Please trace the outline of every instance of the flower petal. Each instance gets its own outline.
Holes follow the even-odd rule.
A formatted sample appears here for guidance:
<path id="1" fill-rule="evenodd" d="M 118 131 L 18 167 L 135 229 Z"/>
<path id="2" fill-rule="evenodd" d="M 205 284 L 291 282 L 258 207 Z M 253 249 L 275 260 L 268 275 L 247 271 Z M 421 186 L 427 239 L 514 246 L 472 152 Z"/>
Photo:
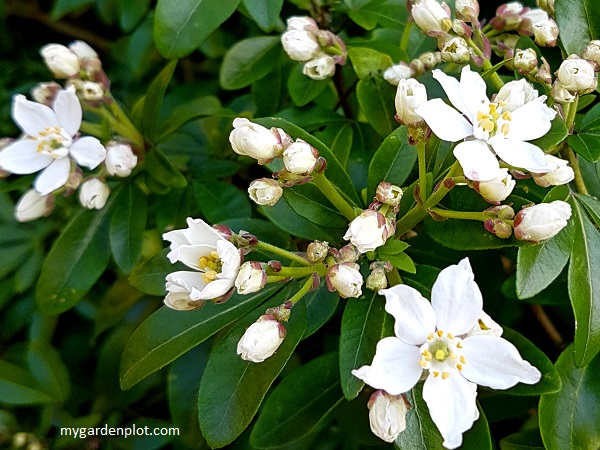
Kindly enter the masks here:
<path id="1" fill-rule="evenodd" d="M 237 276 L 240 269 L 241 261 L 240 253 L 236 247 L 230 242 L 222 238 L 221 240 L 217 241 L 216 248 L 222 263 L 221 273 L 217 276 L 220 278 L 235 279 Z"/>
<path id="2" fill-rule="evenodd" d="M 556 169 L 557 166 L 547 160 L 543 151 L 538 147 L 530 143 L 512 139 L 501 139 L 490 139 L 490 144 L 501 159 L 508 164 L 517 168 L 523 168 L 531 172 L 538 173 L 545 173 L 550 172 Z"/>
<path id="3" fill-rule="evenodd" d="M 474 276 L 468 258 L 464 258 L 458 265 L 451 265 L 441 271 L 432 288 L 432 307 L 435 312 L 438 330 L 458 335 L 468 332 L 476 322 L 482 311 L 483 301 L 478 285 L 474 281 Z"/>
<path id="4" fill-rule="evenodd" d="M 177 271 L 168 274 L 166 278 L 166 290 L 170 292 L 184 292 L 191 293 L 193 288 L 204 289 L 207 283 L 202 278 L 202 273 L 190 271 Z"/>
<path id="5" fill-rule="evenodd" d="M 551 120 L 555 118 L 556 112 L 540 101 L 530 101 L 518 108 L 511 113 L 512 119 L 509 126 L 509 131 L 506 137 L 510 139 L 525 141 L 536 139 L 544 135 L 550 130 L 551 124 Z"/>
<path id="6" fill-rule="evenodd" d="M 74 142 L 70 148 L 70 156 L 76 161 L 78 165 L 93 169 L 105 160 L 106 156 L 106 150 L 99 140 L 90 136 L 81 138 Z"/>
<path id="7" fill-rule="evenodd" d="M 234 280 L 232 279 L 216 279 L 207 284 L 200 292 L 193 288 L 190 298 L 193 300 L 204 300 L 215 299 L 222 296 L 228 292 L 233 286 Z"/>
<path id="8" fill-rule="evenodd" d="M 423 398 L 426 402 L 432 419 L 444 439 L 443 446 L 449 449 L 458 448 L 462 443 L 462 433 L 470 429 L 477 417 L 476 394 L 473 384 L 468 381 L 457 371 L 452 371 L 445 380 L 440 376 L 434 377 L 432 373 L 427 377 L 423 389 Z"/>
<path id="9" fill-rule="evenodd" d="M 50 165 L 54 160 L 49 154 L 42 154 L 37 152 L 37 142 L 31 139 L 23 139 L 15 142 L 4 148 L 0 153 L 0 167 L 9 172 L 15 174 L 28 174 L 36 172 Z"/>
<path id="10" fill-rule="evenodd" d="M 440 139 L 451 142 L 455 142 L 465 138 L 473 134 L 473 127 L 464 116 L 438 98 L 426 102 L 421 105 L 414 111 L 425 120 L 427 124 Z"/>
<path id="11" fill-rule="evenodd" d="M 34 181 L 34 187 L 40 194 L 44 195 L 48 194 L 61 187 L 67 182 L 70 174 L 71 164 L 69 158 L 65 157 L 64 158 L 56 159 L 41 172 Z"/>
<path id="12" fill-rule="evenodd" d="M 424 298 L 417 290 L 405 285 L 396 285 L 388 289 L 379 290 L 379 294 L 386 296 L 386 301 L 385 310 L 395 318 L 395 323 L 394 330 L 397 337 L 408 344 L 419 345 L 423 344 L 426 340 L 428 334 L 435 331 L 436 317 L 429 301 Z"/>
<path id="13" fill-rule="evenodd" d="M 217 241 L 224 239 L 214 228 L 202 220 L 200 219 L 195 219 L 187 218 L 188 229 L 184 230 L 184 234 L 191 244 L 204 244 L 216 246 Z"/>
<path id="14" fill-rule="evenodd" d="M 197 270 L 201 270 L 199 263 L 199 259 L 203 257 L 210 256 L 211 252 L 216 250 L 216 247 L 208 245 L 188 245 L 184 244 L 177 247 L 177 249 L 169 253 L 170 256 L 172 252 L 176 256 L 175 261 L 179 260 L 184 264 L 189 267 Z"/>
<path id="15" fill-rule="evenodd" d="M 464 355 L 466 359 L 462 372 L 467 379 L 478 384 L 496 389 L 507 389 L 520 382 L 528 384 L 535 384 L 540 380 L 541 374 L 539 370 L 523 359 L 514 345 L 503 338 L 490 335 L 467 336 L 462 342 Z"/>
<path id="16" fill-rule="evenodd" d="M 475 181 L 488 181 L 493 179 L 497 176 L 499 168 L 499 164 L 496 158 L 489 148 L 485 141 L 478 139 L 459 143 L 454 149 L 453 153 L 461 165 L 466 178 Z"/>
<path id="17" fill-rule="evenodd" d="M 482 110 L 487 110 L 487 105 L 489 104 L 489 100 L 486 94 L 486 84 L 479 74 L 470 70 L 469 66 L 466 66 L 462 69 L 460 83 L 460 94 L 465 105 L 468 111 L 468 117 L 472 120 L 477 117 L 477 113 Z"/>
<path id="18" fill-rule="evenodd" d="M 58 119 L 54 111 L 49 107 L 40 103 L 27 100 L 25 96 L 21 95 L 16 95 L 13 100 L 12 113 L 12 118 L 23 132 L 31 136 L 37 136 L 40 132 L 46 128 L 59 125 Z"/>
<path id="19" fill-rule="evenodd" d="M 179 248 L 183 245 L 190 245 L 189 240 L 185 236 L 184 230 L 174 230 L 163 234 L 163 240 L 171 241 L 170 248 L 171 251 L 166 255 L 172 264 L 178 260 L 179 256 Z"/>
<path id="20" fill-rule="evenodd" d="M 474 118 L 470 113 L 463 100 L 459 82 L 456 78 L 449 76 L 439 69 L 432 70 L 433 77 L 440 83 L 448 98 L 452 105 L 471 120 Z"/>
<path id="21" fill-rule="evenodd" d="M 382 389 L 392 395 L 397 395 L 406 392 L 414 386 L 418 381 L 422 373 L 422 369 L 418 362 L 420 358 L 419 348 L 405 343 L 399 339 L 394 337 L 388 337 L 379 341 L 376 348 L 376 353 L 371 366 L 363 366 L 360 368 L 352 371 L 352 374 L 371 386 L 377 389 Z"/>
<path id="22" fill-rule="evenodd" d="M 73 87 L 60 91 L 57 95 L 53 107 L 60 125 L 70 136 L 74 136 L 79 130 L 82 120 L 82 108 L 76 95 L 74 85 Z"/>

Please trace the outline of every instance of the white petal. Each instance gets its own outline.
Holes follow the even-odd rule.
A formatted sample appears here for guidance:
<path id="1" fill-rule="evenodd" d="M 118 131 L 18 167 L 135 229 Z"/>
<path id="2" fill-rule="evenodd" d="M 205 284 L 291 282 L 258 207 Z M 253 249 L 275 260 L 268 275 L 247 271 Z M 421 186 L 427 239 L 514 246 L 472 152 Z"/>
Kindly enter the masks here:
<path id="1" fill-rule="evenodd" d="M 78 99 L 75 93 L 75 88 L 73 87 L 66 90 L 61 90 L 57 95 L 53 107 L 61 127 L 68 132 L 70 136 L 74 136 L 79 130 L 82 120 L 82 109 Z"/>
<path id="2" fill-rule="evenodd" d="M 456 108 L 471 120 L 473 119 L 462 98 L 459 80 L 455 78 L 447 75 L 442 71 L 438 69 L 432 71 L 433 76 L 441 85 L 447 95 L 449 100 L 455 108 Z"/>
<path id="3" fill-rule="evenodd" d="M 478 181 L 488 181 L 493 179 L 497 176 L 499 168 L 499 164 L 496 158 L 489 148 L 486 142 L 482 140 L 476 139 L 476 140 L 461 142 L 455 147 L 453 152 L 460 164 L 466 177 L 471 180 Z"/>
<path id="4" fill-rule="evenodd" d="M 13 119 L 23 132 L 31 136 L 36 136 L 41 131 L 48 127 L 55 126 L 59 126 L 58 118 L 52 109 L 45 105 L 27 100 L 25 96 L 21 95 L 16 95 L 13 102 L 12 113 Z"/>
<path id="5" fill-rule="evenodd" d="M 426 379 L 423 389 L 423 398 L 426 402 L 432 419 L 444 439 L 443 446 L 449 449 L 458 448 L 462 443 L 462 433 L 470 429 L 477 415 L 476 399 L 476 393 L 471 384 L 458 371 L 451 371 L 449 378 L 443 379 L 441 375 L 434 377 L 432 373 Z"/>
<path id="6" fill-rule="evenodd" d="M 531 172 L 538 173 L 545 173 L 553 171 L 557 167 L 546 159 L 543 151 L 538 147 L 530 143 L 512 139 L 493 139 L 490 143 L 496 153 L 503 161 L 512 166 L 518 168 L 523 168 Z"/>
<path id="7" fill-rule="evenodd" d="M 469 113 L 468 117 L 472 120 L 476 117 L 478 112 L 485 109 L 486 111 L 489 103 L 486 93 L 486 84 L 479 74 L 470 70 L 469 66 L 465 66 L 461 72 L 460 91 L 463 101 L 467 108 Z"/>
<path id="8" fill-rule="evenodd" d="M 376 353 L 371 366 L 363 366 L 357 370 L 353 370 L 352 374 L 371 386 L 377 389 L 382 389 L 392 395 L 397 395 L 406 392 L 416 384 L 422 373 L 422 368 L 418 363 L 420 356 L 418 347 L 404 343 L 400 339 L 393 337 L 388 337 L 379 341 L 376 348 Z"/>
<path id="9" fill-rule="evenodd" d="M 233 286 L 234 279 L 217 279 L 210 282 L 199 292 L 192 290 L 191 296 L 190 296 L 192 300 L 204 300 L 215 299 L 222 296 L 228 292 Z"/>
<path id="10" fill-rule="evenodd" d="M 191 244 L 204 244 L 216 246 L 217 241 L 224 239 L 214 228 L 202 220 L 200 219 L 195 219 L 187 218 L 188 229 L 184 230 L 184 234 Z"/>
<path id="11" fill-rule="evenodd" d="M 184 244 L 177 247 L 177 249 L 169 253 L 175 253 L 171 256 L 176 256 L 175 261 L 179 260 L 187 266 L 194 269 L 199 270 L 201 269 L 199 265 L 199 259 L 202 257 L 210 256 L 211 252 L 216 250 L 216 247 L 208 245 L 190 245 Z"/>
<path id="12" fill-rule="evenodd" d="M 166 289 L 170 292 L 184 292 L 191 293 L 193 288 L 204 289 L 207 283 L 202 278 L 202 273 L 190 271 L 177 271 L 168 274 L 166 278 Z"/>
<path id="13" fill-rule="evenodd" d="M 478 286 L 474 281 L 474 275 L 467 257 L 455 265 L 449 266 L 441 271 L 432 288 L 432 307 L 435 312 L 438 330 L 458 335 L 468 332 L 476 322 L 482 311 L 483 299 Z"/>
<path id="14" fill-rule="evenodd" d="M 222 263 L 221 273 L 217 276 L 220 278 L 235 279 L 237 276 L 240 269 L 241 259 L 238 249 L 230 242 L 222 238 L 221 240 L 217 241 L 216 248 Z"/>
<path id="15" fill-rule="evenodd" d="M 396 285 L 388 289 L 379 290 L 379 294 L 386 296 L 386 301 L 385 310 L 395 318 L 395 324 L 394 329 L 396 336 L 408 344 L 419 345 L 423 344 L 426 340 L 428 334 L 435 331 L 435 314 L 429 301 L 423 297 L 417 290 L 405 285 Z"/>
<path id="16" fill-rule="evenodd" d="M 506 138 L 526 141 L 536 139 L 546 134 L 550 130 L 551 124 L 551 120 L 555 117 L 556 112 L 543 103 L 538 101 L 530 101 L 515 110 L 511 113 L 512 119 L 509 125 L 509 132 Z"/>
<path id="17" fill-rule="evenodd" d="M 440 139 L 451 142 L 455 142 L 465 138 L 473 134 L 473 127 L 464 116 L 438 98 L 425 102 L 414 111 L 425 120 L 427 124 Z"/>
<path id="18" fill-rule="evenodd" d="M 69 158 L 64 158 L 56 159 L 45 169 L 37 177 L 34 182 L 34 187 L 40 194 L 44 195 L 48 194 L 61 187 L 66 183 L 69 177 L 71 166 Z"/>
<path id="19" fill-rule="evenodd" d="M 523 359 L 514 345 L 502 338 L 490 335 L 476 335 L 465 338 L 462 343 L 463 347 L 463 354 L 466 359 L 462 372 L 467 379 L 478 384 L 496 389 L 507 389 L 520 382 L 528 384 L 536 384 L 542 376 L 539 370 Z"/>
<path id="20" fill-rule="evenodd" d="M 48 166 L 53 161 L 52 157 L 46 154 L 37 153 L 37 145 L 36 141 L 29 139 L 24 139 L 15 142 L 0 151 L 0 167 L 9 172 L 15 174 L 28 174 L 36 172 Z"/>
<path id="21" fill-rule="evenodd" d="M 106 156 L 106 150 L 99 140 L 93 137 L 83 137 L 74 142 L 70 148 L 70 156 L 76 161 L 78 165 L 93 169 L 105 160 Z"/>

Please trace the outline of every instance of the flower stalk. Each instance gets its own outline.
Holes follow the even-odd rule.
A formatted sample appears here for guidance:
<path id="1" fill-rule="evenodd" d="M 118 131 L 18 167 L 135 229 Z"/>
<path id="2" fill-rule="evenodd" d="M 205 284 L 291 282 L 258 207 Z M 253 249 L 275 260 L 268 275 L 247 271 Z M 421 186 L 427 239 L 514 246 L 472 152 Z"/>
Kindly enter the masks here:
<path id="1" fill-rule="evenodd" d="M 456 211 L 432 207 L 428 209 L 435 214 L 442 217 L 452 219 L 473 220 L 480 221 L 484 221 L 489 218 L 493 218 L 496 217 L 496 214 L 484 212 Z"/>
<path id="2" fill-rule="evenodd" d="M 259 241 L 255 247 L 257 250 L 261 250 L 267 252 L 280 256 L 289 260 L 297 263 L 303 266 L 313 266 L 310 262 L 302 257 L 292 252 L 282 249 L 281 248 L 265 242 Z"/>
<path id="3" fill-rule="evenodd" d="M 354 219 L 357 215 L 354 210 L 354 209 L 342 196 L 324 174 L 319 174 L 314 177 L 312 181 L 337 209 L 350 221 Z"/>
<path id="4" fill-rule="evenodd" d="M 424 140 L 419 140 L 417 143 L 418 158 L 419 176 L 419 193 L 422 204 L 423 202 L 424 204 L 427 197 L 427 178 L 426 159 L 426 155 L 425 144 Z"/>
<path id="5" fill-rule="evenodd" d="M 313 281 L 312 277 L 308 277 L 305 282 L 301 289 L 294 294 L 288 301 L 289 302 L 293 305 L 295 304 L 304 297 L 307 293 L 311 291 L 313 286 Z"/>

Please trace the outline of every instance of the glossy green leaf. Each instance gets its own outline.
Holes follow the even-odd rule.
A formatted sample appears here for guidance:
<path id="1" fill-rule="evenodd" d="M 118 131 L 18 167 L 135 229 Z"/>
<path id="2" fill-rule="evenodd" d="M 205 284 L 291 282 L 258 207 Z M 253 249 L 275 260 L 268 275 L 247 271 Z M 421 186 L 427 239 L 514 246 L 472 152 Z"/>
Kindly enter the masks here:
<path id="1" fill-rule="evenodd" d="M 255 81 L 263 77 L 273 69 L 277 63 L 281 50 L 279 37 L 271 36 L 259 36 L 250 38 L 240 41 L 229 50 L 225 56 L 221 69 L 219 79 L 221 86 L 225 89 L 233 90 L 242 88 L 251 84 Z"/>
<path id="2" fill-rule="evenodd" d="M 214 304 L 210 302 L 198 310 L 185 312 L 172 310 L 165 306 L 154 313 L 139 326 L 131 336 L 123 352 L 121 363 L 120 376 L 122 389 L 129 389 L 147 376 L 165 366 L 187 351 L 199 344 L 273 295 L 280 287 L 271 285 L 252 295 L 243 296 L 236 294 L 227 302 L 222 304 Z"/>
<path id="3" fill-rule="evenodd" d="M 193 186 L 196 202 L 202 213 L 209 223 L 216 224 L 224 220 L 232 218 L 249 218 L 252 214 L 250 202 L 246 191 L 243 191 L 232 184 L 216 181 L 211 181 L 207 183 L 203 183 L 199 181 L 194 181 Z"/>
<path id="4" fill-rule="evenodd" d="M 119 20 L 119 25 L 124 32 L 130 32 L 138 25 L 145 15 L 148 14 L 151 0 L 140 0 L 133 2 L 126 0 L 119 0 L 118 4 Z"/>
<path id="5" fill-rule="evenodd" d="M 166 65 L 164 69 L 159 74 L 152 82 L 149 87 L 143 102 L 143 114 L 141 118 L 141 130 L 145 137 L 151 142 L 155 142 L 158 125 L 158 118 L 165 94 L 167 88 L 173 76 L 178 61 L 172 61 Z"/>
<path id="6" fill-rule="evenodd" d="M 156 141 L 160 142 L 164 141 L 182 126 L 194 119 L 206 116 L 216 115 L 221 110 L 221 104 L 218 98 L 213 96 L 203 96 L 181 104 L 168 114 L 164 121 L 160 121 L 159 128 L 161 133 Z"/>
<path id="7" fill-rule="evenodd" d="M 348 55 L 352 64 L 357 77 L 361 80 L 379 76 L 383 76 L 383 72 L 394 64 L 392 58 L 388 55 L 370 48 L 358 47 L 350 47 L 348 50 Z"/>
<path id="8" fill-rule="evenodd" d="M 570 345 L 562 352 L 555 365 L 556 369 L 561 377 L 563 387 L 559 392 L 543 395 L 540 400 L 539 409 L 539 418 L 540 430 L 546 450 L 581 449 L 591 450 L 597 448 L 600 441 L 600 407 L 600 379 L 598 375 L 600 371 L 600 357 L 596 357 L 585 367 L 577 368 L 574 363 L 574 346 Z"/>
<path id="9" fill-rule="evenodd" d="M 392 334 L 393 323 L 393 317 L 385 312 L 385 298 L 368 289 L 360 298 L 354 298 L 347 300 L 343 315 L 340 336 L 339 358 L 340 376 L 342 389 L 346 398 L 350 400 L 356 398 L 366 383 L 352 375 L 351 371 L 372 363 L 375 352 L 376 345 L 382 338 Z"/>
<path id="10" fill-rule="evenodd" d="M 288 204 L 296 213 L 305 218 L 314 224 L 330 228 L 347 228 L 349 221 L 336 210 L 322 204 L 302 194 L 292 188 L 284 190 L 284 196 Z"/>
<path id="11" fill-rule="evenodd" d="M 49 403 L 55 400 L 45 392 L 29 371 L 9 362 L 0 360 L 0 403 L 11 405 L 28 405 Z"/>
<path id="12" fill-rule="evenodd" d="M 589 363 L 600 350 L 600 234 L 592 222 L 588 219 L 583 205 L 578 201 L 572 198 L 568 201 L 571 205 L 573 214 L 571 220 L 574 224 L 574 238 L 568 275 L 569 287 L 569 295 L 575 316 L 576 323 L 574 349 L 575 365 L 581 368 Z"/>
<path id="13" fill-rule="evenodd" d="M 600 201 L 594 198 L 589 196 L 575 193 L 575 195 L 578 201 L 584 206 L 592 220 L 594 221 L 596 225 L 600 227 Z"/>
<path id="14" fill-rule="evenodd" d="M 201 430 L 208 444 L 213 448 L 220 448 L 232 442 L 245 430 L 256 413 L 269 388 L 288 360 L 304 333 L 306 326 L 306 312 L 302 301 L 294 306 L 290 319 L 285 325 L 287 332 L 285 339 L 275 354 L 261 363 L 256 363 L 242 360 L 236 352 L 238 342 L 247 328 L 263 314 L 266 307 L 273 307 L 282 303 L 288 298 L 286 292 L 282 292 L 266 304 L 259 307 L 242 319 L 223 337 L 212 351 L 200 385 L 198 396 L 198 414 Z"/>
<path id="15" fill-rule="evenodd" d="M 591 39 L 600 39 L 600 18 L 596 12 L 596 4 L 594 0 L 556 0 L 555 5 L 555 18 L 560 30 L 560 41 L 565 50 L 567 55 L 574 54 L 581 54 Z"/>
<path id="16" fill-rule="evenodd" d="M 561 143 L 568 135 L 568 131 L 566 126 L 563 120 L 557 115 L 554 120 L 551 121 L 551 127 L 549 131 L 543 136 L 537 139 L 530 141 L 530 143 L 535 145 L 539 147 L 543 150 L 547 150 Z"/>
<path id="17" fill-rule="evenodd" d="M 168 274 L 180 270 L 187 270 L 188 267 L 179 262 L 172 264 L 167 257 L 169 249 L 167 248 L 156 254 L 133 270 L 129 277 L 129 282 L 138 290 L 147 294 L 158 296 L 164 296 L 166 292 L 165 287 L 165 279 Z"/>
<path id="18" fill-rule="evenodd" d="M 327 87 L 329 83 L 329 80 L 314 80 L 303 74 L 303 66 L 298 63 L 289 76 L 287 84 L 288 91 L 294 103 L 298 106 L 303 106 L 309 103 L 324 91 Z"/>
<path id="19" fill-rule="evenodd" d="M 27 353 L 27 362 L 29 371 L 36 380 L 41 388 L 58 402 L 63 403 L 69 398 L 71 387 L 68 370 L 56 349 L 46 342 L 37 340 L 30 342 Z"/>
<path id="20" fill-rule="evenodd" d="M 280 19 L 279 17 L 283 4 L 283 0 L 242 0 L 242 3 L 252 18 L 259 26 L 262 30 L 267 32 L 272 30 L 278 23 Z"/>
<path id="21" fill-rule="evenodd" d="M 330 420 L 335 409 L 345 401 L 340 385 L 337 353 L 333 352 L 323 355 L 303 365 L 284 378 L 268 398 L 263 407 L 250 436 L 250 441 L 253 447 L 260 449 L 279 448 L 287 448 L 297 441 L 322 427 Z"/>
<path id="22" fill-rule="evenodd" d="M 585 115 L 576 134 L 568 137 L 567 141 L 573 150 L 590 162 L 597 162 L 600 158 L 600 105 L 594 105 Z"/>
<path id="23" fill-rule="evenodd" d="M 64 16 L 69 13 L 86 7 L 93 4 L 95 0 L 57 0 L 54 4 L 51 13 L 50 17 L 52 21 L 58 20 Z"/>
<path id="24" fill-rule="evenodd" d="M 313 334 L 325 324 L 332 317 L 336 310 L 340 300 L 340 295 L 336 292 L 329 292 L 327 285 L 323 280 L 317 289 L 306 294 L 302 301 L 305 303 L 307 314 L 307 325 L 303 339 L 308 337 Z"/>
<path id="25" fill-rule="evenodd" d="M 365 29 L 373 29 L 377 23 L 383 27 L 397 29 L 403 29 L 407 22 L 407 11 L 406 6 L 402 1 L 394 0 L 346 0 L 345 2 L 350 9 L 349 17 Z"/>
<path id="26" fill-rule="evenodd" d="M 374 78 L 364 79 L 359 81 L 356 88 L 356 93 L 359 104 L 363 113 L 367 118 L 369 122 L 381 137 L 386 137 L 396 129 L 398 125 L 394 118 L 396 113 L 394 100 L 396 91 L 396 88 L 381 78 Z"/>
<path id="27" fill-rule="evenodd" d="M 544 450 L 543 443 L 538 429 L 532 429 L 512 434 L 502 439 L 499 444 L 501 450 Z"/>
<path id="28" fill-rule="evenodd" d="M 184 188 L 187 184 L 187 180 L 183 175 L 173 164 L 167 157 L 158 147 L 155 147 L 146 154 L 145 166 L 150 177 L 160 184 L 164 186 L 176 188 Z"/>
<path id="29" fill-rule="evenodd" d="M 160 53 L 167 59 L 181 58 L 191 53 L 236 10 L 240 0 L 179 0 L 175 3 L 169 0 L 158 0 L 155 17 L 154 28 L 154 41 Z"/>

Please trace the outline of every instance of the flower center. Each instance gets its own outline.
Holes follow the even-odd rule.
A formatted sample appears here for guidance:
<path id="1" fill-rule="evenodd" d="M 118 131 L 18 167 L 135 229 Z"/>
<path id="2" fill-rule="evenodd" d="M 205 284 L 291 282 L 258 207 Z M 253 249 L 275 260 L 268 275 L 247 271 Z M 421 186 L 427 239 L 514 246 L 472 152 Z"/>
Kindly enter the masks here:
<path id="1" fill-rule="evenodd" d="M 218 274 L 221 273 L 222 267 L 222 262 L 219 256 L 218 252 L 213 250 L 209 255 L 203 256 L 199 259 L 198 264 L 201 270 L 205 270 L 202 276 L 203 281 L 207 283 L 207 284 L 216 279 Z"/>
<path id="2" fill-rule="evenodd" d="M 489 103 L 487 112 L 482 110 L 477 113 L 475 126 L 474 129 L 474 136 L 479 139 L 487 140 L 499 132 L 506 136 L 509 132 L 510 127 L 509 125 L 512 119 L 510 112 L 507 110 L 503 110 L 506 106 L 505 102 L 501 101 L 497 103 L 493 102 Z"/>
<path id="3" fill-rule="evenodd" d="M 430 333 L 427 338 L 427 342 L 421 346 L 420 350 L 421 356 L 419 363 L 423 368 L 428 370 L 436 377 L 441 376 L 442 379 L 447 379 L 452 371 L 456 370 L 461 371 L 467 359 L 462 354 L 461 347 L 462 349 L 461 339 L 455 337 L 450 333 L 445 333 L 441 330 L 438 330 L 434 333 Z"/>
<path id="4" fill-rule="evenodd" d="M 38 140 L 37 151 L 38 153 L 47 154 L 56 159 L 65 158 L 69 153 L 69 148 L 73 142 L 71 137 L 61 127 L 48 127 L 39 132 L 38 136 L 33 139 Z"/>

